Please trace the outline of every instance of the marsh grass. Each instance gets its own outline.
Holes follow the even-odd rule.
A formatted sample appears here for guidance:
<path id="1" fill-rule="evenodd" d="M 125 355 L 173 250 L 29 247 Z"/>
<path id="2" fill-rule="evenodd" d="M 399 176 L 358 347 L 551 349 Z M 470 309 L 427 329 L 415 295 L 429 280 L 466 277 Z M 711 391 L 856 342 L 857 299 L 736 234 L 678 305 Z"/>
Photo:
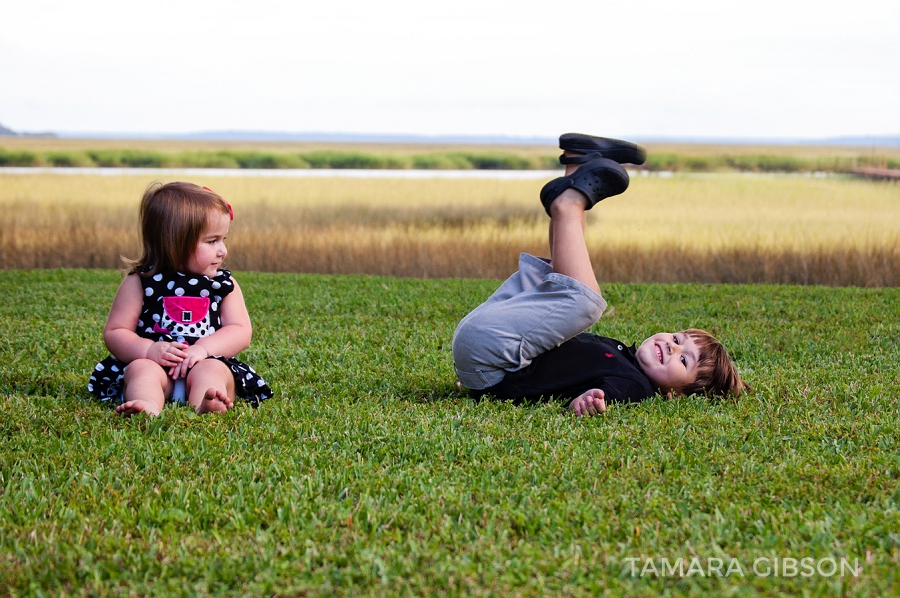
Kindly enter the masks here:
<path id="1" fill-rule="evenodd" d="M 559 169 L 556 144 L 538 145 L 485 144 L 261 142 L 23 138 L 8 137 L 0 140 L 0 166 L 102 167 L 249 168 L 275 169 L 286 168 L 443 169 Z M 900 149 L 893 147 L 748 145 L 680 144 L 648 143 L 648 162 L 640 168 L 650 171 L 699 172 L 838 172 L 860 167 L 900 168 Z"/>
<path id="2" fill-rule="evenodd" d="M 900 217 L 900 185 L 830 177 L 751 175 L 678 175 L 668 178 L 636 174 L 626 195 L 606 200 L 589 213 L 588 244 L 598 277 L 604 282 L 761 282 L 869 286 L 900 286 L 898 228 Z M 519 251 L 545 255 L 547 218 L 537 200 L 541 181 L 449 179 L 286 179 L 208 177 L 195 181 L 213 187 L 232 202 L 237 211 L 227 264 L 234 269 L 280 272 L 354 273 L 422 277 L 503 278 L 514 269 Z M 150 179 L 138 176 L 0 175 L 0 268 L 120 267 L 120 257 L 137 255 L 136 203 Z"/>
<path id="3" fill-rule="evenodd" d="M 255 169 L 388 169 L 519 170 L 559 168 L 557 157 L 550 155 L 534 157 L 505 152 L 467 151 L 406 155 L 365 153 L 358 151 L 325 150 L 321 149 L 305 153 L 284 152 L 223 150 L 212 152 L 199 151 L 172 153 L 150 150 L 126 149 L 92 149 L 80 151 L 65 150 L 45 151 L 16 150 L 10 151 L 0 148 L 0 166 L 11 167 L 90 167 L 113 168 L 232 168 Z"/>

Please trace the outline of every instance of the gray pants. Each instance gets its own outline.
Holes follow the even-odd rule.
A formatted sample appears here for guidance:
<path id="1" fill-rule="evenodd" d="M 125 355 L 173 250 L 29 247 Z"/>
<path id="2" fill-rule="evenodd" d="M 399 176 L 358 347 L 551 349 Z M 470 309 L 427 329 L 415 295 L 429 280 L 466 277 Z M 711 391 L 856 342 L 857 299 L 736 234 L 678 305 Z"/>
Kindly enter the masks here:
<path id="1" fill-rule="evenodd" d="M 606 302 L 599 294 L 582 283 L 567 276 L 553 272 L 549 260 L 522 253 L 519 260 L 519 271 L 515 273 L 486 301 L 462 319 L 455 331 L 452 344 L 455 371 L 460 382 L 469 389 L 478 390 L 488 388 L 502 381 L 507 371 L 516 371 L 528 366 L 534 358 L 586 330 L 600 318 L 606 307 Z"/>

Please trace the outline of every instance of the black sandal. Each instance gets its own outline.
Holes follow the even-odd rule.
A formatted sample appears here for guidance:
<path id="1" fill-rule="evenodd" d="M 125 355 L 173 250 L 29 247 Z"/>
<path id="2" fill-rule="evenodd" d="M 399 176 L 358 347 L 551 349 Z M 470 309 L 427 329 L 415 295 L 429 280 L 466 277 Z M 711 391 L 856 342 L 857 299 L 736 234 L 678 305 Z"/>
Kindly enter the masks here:
<path id="1" fill-rule="evenodd" d="M 559 136 L 559 147 L 565 151 L 576 152 L 582 155 L 574 156 L 560 155 L 561 164 L 582 164 L 599 157 L 607 158 L 619 163 L 630 163 L 638 165 L 643 164 L 646 159 L 646 150 L 639 145 L 629 142 L 615 139 L 599 137 L 575 133 L 569 133 Z"/>
<path id="2" fill-rule="evenodd" d="M 572 175 L 561 177 L 550 181 L 541 189 L 540 198 L 548 215 L 550 215 L 550 206 L 559 195 L 568 188 L 572 188 L 582 193 L 588 200 L 587 211 L 603 199 L 623 193 L 628 187 L 630 180 L 628 174 L 622 166 L 612 160 L 604 158 L 596 158 L 580 166 Z"/>

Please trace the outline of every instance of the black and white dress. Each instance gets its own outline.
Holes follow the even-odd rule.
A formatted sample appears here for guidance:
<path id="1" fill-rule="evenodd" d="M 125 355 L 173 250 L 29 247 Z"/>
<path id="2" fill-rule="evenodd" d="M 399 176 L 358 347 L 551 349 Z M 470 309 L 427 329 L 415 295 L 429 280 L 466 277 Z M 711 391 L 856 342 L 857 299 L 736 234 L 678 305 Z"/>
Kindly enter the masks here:
<path id="1" fill-rule="evenodd" d="M 192 345 L 201 338 L 212 334 L 222 327 L 220 312 L 221 301 L 235 289 L 230 270 L 219 270 L 214 278 L 178 272 L 166 272 L 140 278 L 144 294 L 142 309 L 135 332 L 140 336 L 153 341 L 182 342 Z M 95 366 L 88 384 L 88 390 L 102 402 L 124 403 L 124 371 L 127 364 L 110 355 Z M 236 359 L 219 356 L 209 356 L 226 364 L 233 374 L 236 395 L 257 408 L 259 402 L 272 396 L 272 391 L 261 376 L 250 366 Z"/>

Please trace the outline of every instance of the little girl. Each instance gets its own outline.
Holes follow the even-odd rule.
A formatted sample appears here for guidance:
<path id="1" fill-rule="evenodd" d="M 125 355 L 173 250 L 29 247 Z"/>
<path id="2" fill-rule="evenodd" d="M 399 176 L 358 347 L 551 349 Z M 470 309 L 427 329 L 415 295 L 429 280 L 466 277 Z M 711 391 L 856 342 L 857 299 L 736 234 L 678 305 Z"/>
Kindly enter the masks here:
<path id="1" fill-rule="evenodd" d="M 237 395 L 255 406 L 273 394 L 265 382 L 251 367 L 233 358 L 250 344 L 252 327 L 240 288 L 228 270 L 220 268 L 227 254 L 225 243 L 234 215 L 231 206 L 211 190 L 187 182 L 153 183 L 144 194 L 140 209 L 143 254 L 138 261 L 124 260 L 130 268 L 115 297 L 103 331 L 104 341 L 111 355 L 95 366 L 87 389 L 103 401 L 117 402 L 116 412 L 126 417 L 141 412 L 159 415 L 167 398 L 182 403 L 185 399 L 198 413 L 223 412 L 231 408 Z"/>

